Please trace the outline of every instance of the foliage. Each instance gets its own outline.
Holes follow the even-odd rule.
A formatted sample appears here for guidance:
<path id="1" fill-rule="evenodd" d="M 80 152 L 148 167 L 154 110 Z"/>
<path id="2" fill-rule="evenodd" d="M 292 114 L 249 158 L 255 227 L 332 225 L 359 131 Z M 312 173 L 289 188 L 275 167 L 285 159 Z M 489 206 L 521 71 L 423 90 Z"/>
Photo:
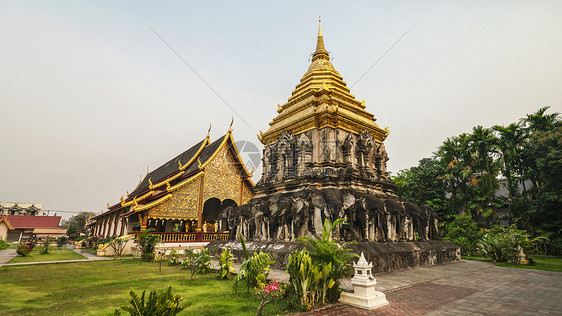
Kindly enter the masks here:
<path id="1" fill-rule="evenodd" d="M 69 239 L 65 236 L 61 236 L 61 237 L 56 238 L 57 247 L 60 249 L 65 245 L 68 240 Z"/>
<path id="2" fill-rule="evenodd" d="M 42 241 L 42 249 L 41 254 L 48 254 L 50 249 L 49 247 L 53 240 L 51 237 L 45 237 Z"/>
<path id="3" fill-rule="evenodd" d="M 239 236 L 246 259 L 242 264 L 236 277 L 233 286 L 234 293 L 236 292 L 240 281 L 245 280 L 247 285 L 247 293 L 249 294 L 250 287 L 255 287 L 259 285 L 259 283 L 264 283 L 269 275 L 270 269 L 270 265 L 276 262 L 270 258 L 269 254 L 261 251 L 258 253 L 254 253 L 250 258 L 243 238 L 240 234 Z"/>
<path id="4" fill-rule="evenodd" d="M 260 316 L 262 314 L 263 308 L 277 298 L 283 295 L 285 292 L 286 285 L 279 285 L 276 279 L 268 284 L 262 283 L 259 284 L 258 288 L 256 288 L 256 293 L 261 299 L 260 304 L 256 313 L 256 316 Z"/>
<path id="5" fill-rule="evenodd" d="M 134 291 L 130 291 L 131 300 L 130 301 L 130 306 L 122 306 L 119 308 L 133 316 L 169 316 L 176 315 L 186 308 L 179 305 L 183 299 L 180 294 L 172 295 L 171 290 L 171 286 L 164 292 L 152 291 L 150 292 L 147 300 L 145 300 L 145 291 L 143 291 L 140 298 L 138 296 Z M 121 315 L 120 309 L 116 309 L 113 315 Z"/>
<path id="6" fill-rule="evenodd" d="M 82 233 L 86 233 L 86 231 L 85 227 L 88 220 L 95 213 L 89 212 L 80 212 L 80 213 L 76 215 L 71 217 L 68 222 L 68 228 L 67 233 L 71 238 L 72 239 L 78 236 Z"/>
<path id="7" fill-rule="evenodd" d="M 180 254 L 179 252 L 175 250 L 171 250 L 167 260 L 168 265 L 180 265 Z"/>
<path id="8" fill-rule="evenodd" d="M 211 269 L 211 258 L 209 254 L 209 250 L 204 248 L 199 250 L 199 251 L 187 248 L 189 249 L 185 249 L 186 258 L 181 265 L 182 269 L 190 270 L 190 278 L 193 279 L 193 275 L 196 273 L 204 274 Z"/>
<path id="9" fill-rule="evenodd" d="M 18 245 L 16 252 L 19 256 L 26 257 L 27 257 L 34 247 L 34 244 L 31 242 L 23 243 L 25 242 L 20 242 Z"/>
<path id="10" fill-rule="evenodd" d="M 433 208 L 439 216 L 446 219 L 450 217 L 451 215 L 446 196 L 447 185 L 442 176 L 444 169 L 437 159 L 431 158 L 425 158 L 420 160 L 418 165 L 410 168 L 399 171 L 397 175 L 393 179 L 399 187 L 397 194 L 405 200 L 421 205 L 425 204 Z"/>
<path id="11" fill-rule="evenodd" d="M 483 235 L 482 239 L 477 245 L 479 251 L 486 257 L 491 257 L 496 262 L 505 262 L 507 261 L 514 264 L 520 264 L 522 255 L 529 252 L 532 246 L 532 244 L 526 231 L 519 230 L 513 225 L 506 228 L 500 227 L 496 227 Z"/>
<path id="12" fill-rule="evenodd" d="M 534 236 L 543 236 L 553 240 L 562 239 L 562 157 L 562 121 L 559 113 L 548 113 L 549 107 L 543 107 L 516 122 L 505 125 L 496 125 L 490 128 L 476 126 L 468 133 L 464 133 L 446 138 L 434 153 L 434 157 L 422 159 L 417 166 L 399 172 L 393 179 L 400 187 L 397 193 L 406 200 L 419 204 L 427 204 L 433 208 L 441 218 L 448 222 L 455 220 L 455 214 L 469 214 L 473 220 L 489 228 L 500 223 L 516 224 L 517 228 L 526 230 Z M 472 236 L 457 235 L 454 240 L 466 250 L 473 249 L 474 245 Z M 542 244 L 548 253 L 555 253 L 560 248 L 556 242 Z M 506 214 L 499 218 L 500 211 Z"/>
<path id="13" fill-rule="evenodd" d="M 479 227 L 477 223 L 473 221 L 471 215 L 466 214 L 462 214 L 454 217 L 452 221 L 444 226 L 446 231 L 444 239 L 449 240 L 454 243 L 461 248 L 461 253 L 469 253 L 475 251 L 477 242 L 481 239 L 482 235 L 479 230 Z"/>
<path id="14" fill-rule="evenodd" d="M 230 247 L 228 247 L 222 251 L 220 255 L 217 255 L 218 263 L 219 263 L 218 268 L 219 268 L 218 273 L 218 278 L 222 280 L 223 279 L 232 279 L 233 277 L 233 273 L 235 273 L 235 269 L 233 265 L 233 256 L 230 250 Z"/>
<path id="15" fill-rule="evenodd" d="M 324 280 L 333 280 L 335 285 L 328 287 L 325 297 L 328 302 L 336 302 L 339 298 L 341 291 L 340 287 L 341 279 L 352 271 L 351 260 L 359 256 L 351 252 L 347 247 L 351 243 L 345 243 L 340 246 L 338 243 L 331 239 L 331 233 L 340 223 L 345 224 L 343 219 L 338 219 L 331 224 L 328 218 L 326 219 L 323 226 L 323 231 L 321 239 L 317 239 L 309 237 L 302 237 L 296 240 L 304 243 L 311 250 L 310 255 L 312 260 L 312 264 L 318 268 L 318 272 L 324 273 L 325 269 L 330 265 L 329 271 Z M 324 286 L 324 283 L 317 284 Z"/>
<path id="16" fill-rule="evenodd" d="M 314 262 L 310 253 L 305 248 L 302 251 L 291 254 L 288 261 L 287 271 L 290 276 L 289 282 L 291 287 L 292 294 L 296 295 L 298 301 L 301 307 L 305 309 L 311 309 L 326 302 L 327 295 L 327 291 L 333 288 L 336 283 L 332 277 L 333 273 L 333 267 L 331 262 L 327 264 L 319 262 Z"/>
<path id="17" fill-rule="evenodd" d="M 138 243 L 141 253 L 140 262 L 145 261 L 150 261 L 154 260 L 154 254 L 156 245 L 160 240 L 158 236 L 150 233 L 156 229 L 152 228 L 148 228 L 137 235 L 135 239 Z"/>
<path id="18" fill-rule="evenodd" d="M 8 249 L 11 248 L 11 245 L 2 239 L 0 239 L 0 250 Z"/>
<path id="19" fill-rule="evenodd" d="M 128 241 L 117 237 L 118 238 L 112 238 L 108 243 L 111 248 L 114 252 L 117 258 L 121 257 L 123 254 Z"/>

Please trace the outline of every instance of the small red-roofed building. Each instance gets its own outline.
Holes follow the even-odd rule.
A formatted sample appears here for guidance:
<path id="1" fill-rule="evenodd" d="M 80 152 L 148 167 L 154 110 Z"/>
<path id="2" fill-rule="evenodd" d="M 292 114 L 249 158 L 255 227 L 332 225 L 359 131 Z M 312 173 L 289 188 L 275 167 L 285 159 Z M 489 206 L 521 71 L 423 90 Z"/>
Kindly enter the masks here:
<path id="1" fill-rule="evenodd" d="M 8 242 L 28 240 L 33 238 L 50 237 L 56 238 L 66 234 L 67 229 L 59 226 L 61 220 L 61 216 L 35 216 L 13 215 L 3 215 L 0 219 L 0 236 Z M 5 236 L 2 234 L 6 229 Z"/>

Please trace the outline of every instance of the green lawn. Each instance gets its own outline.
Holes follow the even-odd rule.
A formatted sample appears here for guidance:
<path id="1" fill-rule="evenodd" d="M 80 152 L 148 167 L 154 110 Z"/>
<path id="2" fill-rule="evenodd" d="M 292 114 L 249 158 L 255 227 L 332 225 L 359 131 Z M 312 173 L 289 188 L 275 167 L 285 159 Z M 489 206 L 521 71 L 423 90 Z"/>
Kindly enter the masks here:
<path id="1" fill-rule="evenodd" d="M 81 259 L 86 259 L 85 257 L 69 249 L 59 249 L 54 247 L 50 249 L 48 254 L 41 254 L 42 246 L 36 246 L 32 251 L 28 257 L 14 257 L 9 263 L 39 262 L 46 261 L 72 260 Z"/>
<path id="2" fill-rule="evenodd" d="M 504 262 L 495 264 L 496 266 L 507 267 L 517 268 L 530 269 L 562 272 L 562 258 L 558 257 L 534 257 L 536 265 L 517 265 Z"/>
<path id="3" fill-rule="evenodd" d="M 535 261 L 536 265 L 518 265 L 505 262 L 496 263 L 495 265 L 501 267 L 506 267 L 530 269 L 562 272 L 562 257 L 532 257 Z M 463 254 L 462 259 L 467 260 L 492 261 L 491 258 L 485 258 L 481 256 L 464 256 Z"/>
<path id="4" fill-rule="evenodd" d="M 179 315 L 254 315 L 259 304 L 257 298 L 249 297 L 244 294 L 232 294 L 232 280 L 223 281 L 216 279 L 216 274 L 196 275 L 190 280 L 188 273 L 177 266 L 163 266 L 160 273 L 157 263 L 144 263 L 140 266 L 137 259 L 70 263 L 51 265 L 5 266 L 0 268 L 0 298 L 0 315 L 107 315 L 112 313 L 116 307 L 128 303 L 130 290 L 140 293 L 144 290 L 162 290 L 172 285 L 172 292 L 182 294 L 185 303 L 191 304 Z M 284 302 L 268 304 L 264 310 L 264 315 L 274 315 L 281 314 L 285 308 Z M 241 286 L 240 291 L 244 292 Z"/>

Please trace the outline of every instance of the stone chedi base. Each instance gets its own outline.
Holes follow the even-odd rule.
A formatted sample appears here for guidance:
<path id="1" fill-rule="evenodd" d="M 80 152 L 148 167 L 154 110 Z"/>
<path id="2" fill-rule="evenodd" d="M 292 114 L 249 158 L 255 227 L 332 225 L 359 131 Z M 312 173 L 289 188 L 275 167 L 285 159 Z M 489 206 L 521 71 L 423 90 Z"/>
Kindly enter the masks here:
<path id="1" fill-rule="evenodd" d="M 342 292 L 339 300 L 341 303 L 350 305 L 365 309 L 372 310 L 389 304 L 384 293 L 375 290 L 376 280 L 371 273 L 372 263 L 368 263 L 365 258 L 363 252 L 358 262 L 353 264 L 355 271 L 355 273 L 351 281 L 354 288 L 354 293 Z"/>

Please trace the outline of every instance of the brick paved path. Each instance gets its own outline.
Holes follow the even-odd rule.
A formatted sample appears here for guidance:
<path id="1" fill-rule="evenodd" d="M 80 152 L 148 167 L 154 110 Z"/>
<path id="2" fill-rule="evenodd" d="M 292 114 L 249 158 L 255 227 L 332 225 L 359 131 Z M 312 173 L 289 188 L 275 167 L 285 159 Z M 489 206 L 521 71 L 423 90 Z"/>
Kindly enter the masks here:
<path id="1" fill-rule="evenodd" d="M 298 314 L 302 316 L 321 315 L 530 315 L 562 315 L 562 273 L 558 272 L 540 271 L 489 266 L 482 266 L 482 269 L 472 269 L 454 274 L 447 274 L 442 277 L 405 287 L 392 289 L 385 292 L 389 305 L 373 311 L 364 310 L 341 304 L 314 311 Z M 411 270 L 406 273 L 413 275 L 417 270 Z M 387 276 L 383 274 L 376 277 L 383 279 Z M 388 274 L 389 279 L 396 275 Z M 403 273 L 400 277 L 405 278 Z"/>

